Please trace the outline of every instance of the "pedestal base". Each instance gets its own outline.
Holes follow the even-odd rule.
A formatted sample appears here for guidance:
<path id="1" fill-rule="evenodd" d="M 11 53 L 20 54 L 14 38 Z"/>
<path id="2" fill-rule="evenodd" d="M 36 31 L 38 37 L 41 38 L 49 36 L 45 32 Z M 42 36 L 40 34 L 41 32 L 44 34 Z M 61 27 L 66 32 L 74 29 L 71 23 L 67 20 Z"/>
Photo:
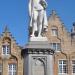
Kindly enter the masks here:
<path id="1" fill-rule="evenodd" d="M 25 70 L 24 75 L 53 75 L 53 56 L 54 52 L 50 47 L 50 45 L 48 41 L 47 37 L 30 37 L 30 39 L 28 43 L 23 50 L 24 55 L 23 53 L 24 57 L 24 68 Z"/>

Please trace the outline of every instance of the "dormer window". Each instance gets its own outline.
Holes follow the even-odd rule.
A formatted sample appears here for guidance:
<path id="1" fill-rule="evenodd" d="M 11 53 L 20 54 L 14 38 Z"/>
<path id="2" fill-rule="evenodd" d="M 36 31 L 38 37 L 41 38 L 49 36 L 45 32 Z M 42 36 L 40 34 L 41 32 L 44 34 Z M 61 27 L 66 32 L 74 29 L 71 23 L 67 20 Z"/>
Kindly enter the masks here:
<path id="1" fill-rule="evenodd" d="M 10 45 L 3 45 L 2 48 L 3 55 L 7 55 L 10 54 Z"/>
<path id="2" fill-rule="evenodd" d="M 10 38 L 6 37 L 4 38 L 3 38 L 2 51 L 2 55 L 9 55 L 11 51 L 11 42 Z"/>
<path id="3" fill-rule="evenodd" d="M 52 27 L 51 31 L 51 35 L 54 36 L 58 36 L 58 31 L 57 27 Z"/>

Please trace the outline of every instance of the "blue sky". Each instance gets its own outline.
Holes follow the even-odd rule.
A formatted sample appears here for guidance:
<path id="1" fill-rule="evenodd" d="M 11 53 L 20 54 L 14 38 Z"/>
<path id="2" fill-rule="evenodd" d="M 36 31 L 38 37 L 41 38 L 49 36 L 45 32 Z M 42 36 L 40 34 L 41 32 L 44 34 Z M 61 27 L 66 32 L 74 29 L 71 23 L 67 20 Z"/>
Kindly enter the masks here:
<path id="1" fill-rule="evenodd" d="M 18 45 L 22 45 L 22 46 L 26 44 L 28 40 L 28 31 L 29 19 L 28 8 L 28 4 L 29 0 L 0 0 L 0 34 L 2 33 L 5 26 L 6 25 L 8 26 L 9 30 L 15 38 L 17 42 L 18 43 L 20 44 Z M 47 16 L 49 16 L 51 14 L 52 10 L 55 10 L 57 14 L 60 18 L 64 24 L 65 26 L 68 30 L 69 32 L 72 27 L 72 24 L 75 20 L 75 7 L 74 9 L 75 5 L 75 0 L 46 0 L 48 4 L 47 11 Z"/>

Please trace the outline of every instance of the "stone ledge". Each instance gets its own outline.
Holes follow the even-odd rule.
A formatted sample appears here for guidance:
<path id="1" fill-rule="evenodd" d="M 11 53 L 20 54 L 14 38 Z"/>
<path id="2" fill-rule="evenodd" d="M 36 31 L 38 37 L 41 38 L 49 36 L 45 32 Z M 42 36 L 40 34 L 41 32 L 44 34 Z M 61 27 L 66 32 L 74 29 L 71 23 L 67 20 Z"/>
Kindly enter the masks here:
<path id="1" fill-rule="evenodd" d="M 47 37 L 30 37 L 30 40 L 28 41 L 48 41 Z"/>

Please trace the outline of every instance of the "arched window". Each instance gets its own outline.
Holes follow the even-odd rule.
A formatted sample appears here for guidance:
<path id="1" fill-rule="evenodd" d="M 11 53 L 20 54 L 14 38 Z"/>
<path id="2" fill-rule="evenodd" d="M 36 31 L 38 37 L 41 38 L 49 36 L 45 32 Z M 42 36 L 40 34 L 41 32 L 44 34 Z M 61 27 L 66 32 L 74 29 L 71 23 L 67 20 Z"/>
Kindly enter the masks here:
<path id="1" fill-rule="evenodd" d="M 10 38 L 6 37 L 4 39 L 3 37 L 2 48 L 2 54 L 5 55 L 9 55 L 11 51 L 11 42 Z"/>
<path id="2" fill-rule="evenodd" d="M 54 36 L 58 36 L 58 31 L 57 27 L 53 26 L 51 29 L 51 35 Z"/>

